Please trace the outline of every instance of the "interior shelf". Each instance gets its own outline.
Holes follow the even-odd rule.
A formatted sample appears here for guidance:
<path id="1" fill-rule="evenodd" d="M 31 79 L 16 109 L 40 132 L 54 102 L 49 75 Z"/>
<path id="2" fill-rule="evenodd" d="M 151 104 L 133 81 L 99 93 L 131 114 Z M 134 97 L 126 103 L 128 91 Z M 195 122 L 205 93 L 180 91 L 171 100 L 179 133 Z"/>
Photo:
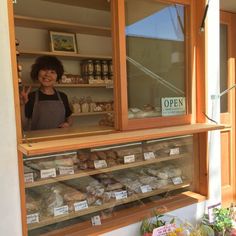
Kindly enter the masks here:
<path id="1" fill-rule="evenodd" d="M 185 181 L 181 184 L 175 185 L 171 184 L 167 185 L 163 188 L 144 193 L 135 194 L 124 199 L 120 200 L 115 200 L 108 203 L 103 204 L 100 206 L 91 206 L 88 208 L 84 210 L 69 213 L 61 216 L 51 217 L 44 218 L 38 223 L 29 224 L 28 227 L 29 230 L 35 229 L 48 225 L 60 222 L 78 217 L 96 212 L 120 205 L 132 202 L 149 197 L 157 195 L 163 193 L 179 189 L 182 189 L 190 186 L 192 184 L 188 181 Z"/>
<path id="2" fill-rule="evenodd" d="M 55 3 L 57 3 L 69 5 L 80 7 L 89 8 L 99 10 L 109 11 L 110 9 L 110 5 L 108 0 L 78 0 L 80 1 L 76 0 L 42 0 L 45 1 Z"/>
<path id="3" fill-rule="evenodd" d="M 106 114 L 111 113 L 113 113 L 113 111 L 104 111 L 100 112 L 90 112 L 84 113 L 86 112 L 82 113 L 72 113 L 72 116 L 93 116 Z"/>
<path id="4" fill-rule="evenodd" d="M 91 55 L 85 54 L 71 53 L 67 53 L 59 52 L 61 53 L 56 52 L 42 51 L 35 51 L 25 50 L 21 50 L 20 52 L 20 56 L 29 57 L 33 57 L 42 55 L 49 55 L 54 56 L 71 59 L 77 59 L 75 58 L 82 59 L 104 59 L 111 60 L 112 58 L 112 56 L 100 55 Z"/>
<path id="5" fill-rule="evenodd" d="M 86 25 L 65 21 L 50 19 L 45 19 L 28 16 L 15 15 L 15 25 L 21 27 L 33 28 L 44 29 L 52 31 L 59 31 L 71 33 L 89 34 L 90 35 L 105 36 L 110 37 L 111 35 L 111 29 L 107 27 L 95 26 Z"/>
<path id="6" fill-rule="evenodd" d="M 163 157 L 159 157 L 152 160 L 141 161 L 137 162 L 118 165 L 112 167 L 94 170 L 90 170 L 84 171 L 80 170 L 71 175 L 58 176 L 54 178 L 44 179 L 38 180 L 34 182 L 30 183 L 25 183 L 25 188 L 30 188 L 47 184 L 56 183 L 56 182 L 68 180 L 75 179 L 83 177 L 90 176 L 102 173 L 106 173 L 114 171 L 127 169 L 142 166 L 168 161 L 187 157 L 190 155 L 187 153 L 183 154 L 177 155 Z"/>
<path id="7" fill-rule="evenodd" d="M 91 84 L 77 84 L 65 83 L 61 83 L 59 84 L 55 84 L 54 87 L 69 88 L 108 88 L 110 89 L 111 87 L 109 83 L 108 84 L 106 83 L 99 83 L 95 84 L 97 83 Z M 36 83 L 24 83 L 23 81 L 22 86 L 30 87 L 28 86 L 35 87 L 39 87 L 40 85 Z"/>

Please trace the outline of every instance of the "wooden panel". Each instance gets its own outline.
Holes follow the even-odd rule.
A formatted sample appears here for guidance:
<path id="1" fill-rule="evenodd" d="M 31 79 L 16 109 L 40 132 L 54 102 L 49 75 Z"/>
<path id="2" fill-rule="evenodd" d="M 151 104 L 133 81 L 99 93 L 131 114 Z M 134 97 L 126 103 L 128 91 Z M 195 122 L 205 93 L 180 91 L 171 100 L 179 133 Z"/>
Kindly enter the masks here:
<path id="1" fill-rule="evenodd" d="M 135 131 L 119 132 L 103 135 L 90 136 L 85 139 L 84 137 L 56 140 L 38 142 L 34 142 L 22 144 L 18 145 L 18 149 L 22 152 L 27 155 L 39 155 L 49 153 L 69 151 L 79 149 L 85 148 L 100 147 L 106 145 L 112 145 L 124 143 L 137 142 L 135 141 L 149 140 L 167 137 L 183 135 L 199 133 L 206 132 L 212 130 L 222 129 L 225 127 L 220 125 L 204 124 L 191 124 L 193 125 L 176 126 L 174 127 L 164 128 L 140 130 Z M 61 132 L 65 132 L 64 128 Z"/>
<path id="2" fill-rule="evenodd" d="M 221 132 L 221 156 L 222 162 L 223 164 L 221 168 L 222 182 L 222 186 L 229 185 L 231 185 L 231 181 L 230 177 L 232 173 L 231 172 L 231 162 L 230 149 L 231 151 L 230 142 L 230 131 L 223 131 L 225 132 Z"/>
<path id="3" fill-rule="evenodd" d="M 222 199 L 222 205 L 228 207 L 231 202 L 235 202 L 236 198 L 236 189 L 235 172 L 236 168 L 235 153 L 235 109 L 235 89 L 233 89 L 223 96 L 228 96 L 228 112 L 221 113 L 221 122 L 226 124 L 227 128 L 221 132 L 221 161 Z M 235 67 L 236 47 L 234 42 L 236 37 L 236 15 L 229 13 L 221 11 L 221 24 L 227 25 L 227 40 L 228 70 L 228 76 L 227 87 L 229 88 L 235 84 Z"/>

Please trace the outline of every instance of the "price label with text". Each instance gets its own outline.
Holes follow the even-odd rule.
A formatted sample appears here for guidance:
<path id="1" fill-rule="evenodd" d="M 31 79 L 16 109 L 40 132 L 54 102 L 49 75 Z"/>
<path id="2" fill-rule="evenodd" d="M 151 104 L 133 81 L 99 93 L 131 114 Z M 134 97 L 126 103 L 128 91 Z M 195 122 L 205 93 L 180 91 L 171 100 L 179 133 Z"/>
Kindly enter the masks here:
<path id="1" fill-rule="evenodd" d="M 171 178 L 171 179 L 174 185 L 182 184 L 183 182 L 182 178 L 179 176 L 177 177 L 175 177 Z"/>
<path id="2" fill-rule="evenodd" d="M 26 183 L 30 183 L 34 182 L 34 177 L 33 173 L 25 173 L 24 176 L 24 182 Z"/>
<path id="3" fill-rule="evenodd" d="M 95 216 L 94 215 L 91 219 L 91 221 L 93 226 L 100 225 L 101 225 L 101 219 L 99 215 Z"/>
<path id="4" fill-rule="evenodd" d="M 74 167 L 72 166 L 61 166 L 57 169 L 59 169 L 59 174 L 62 175 L 67 175 L 74 174 Z"/>
<path id="5" fill-rule="evenodd" d="M 79 211 L 85 209 L 89 208 L 88 207 L 87 201 L 85 200 L 83 201 L 82 201 L 74 203 L 74 207 L 75 211 Z"/>
<path id="6" fill-rule="evenodd" d="M 63 206 L 54 208 L 54 216 L 65 215 L 63 214 L 68 214 L 68 206 L 66 205 Z"/>
<path id="7" fill-rule="evenodd" d="M 144 185 L 139 188 L 141 188 L 141 192 L 144 193 L 151 192 L 152 190 L 151 186 L 149 185 Z"/>
<path id="8" fill-rule="evenodd" d="M 179 155 L 180 153 L 180 151 L 179 146 L 178 148 L 174 148 L 170 149 L 170 155 Z"/>
<path id="9" fill-rule="evenodd" d="M 38 223 L 39 223 L 39 213 L 35 213 L 33 214 L 27 215 L 27 224 Z"/>
<path id="10" fill-rule="evenodd" d="M 40 173 L 41 178 L 45 178 L 56 177 L 56 169 L 54 168 L 49 169 L 41 170 Z"/>
<path id="11" fill-rule="evenodd" d="M 144 155 L 144 160 L 148 160 L 155 159 L 155 155 L 154 152 L 145 152 Z"/>
<path id="12" fill-rule="evenodd" d="M 94 165 L 95 169 L 107 168 L 107 164 L 105 160 L 94 160 Z"/>
<path id="13" fill-rule="evenodd" d="M 118 191 L 120 192 L 115 192 L 115 196 L 116 200 L 126 199 L 127 197 L 127 191 Z"/>
<path id="14" fill-rule="evenodd" d="M 135 162 L 135 155 L 126 155 L 128 156 L 124 156 L 124 163 L 131 163 Z"/>

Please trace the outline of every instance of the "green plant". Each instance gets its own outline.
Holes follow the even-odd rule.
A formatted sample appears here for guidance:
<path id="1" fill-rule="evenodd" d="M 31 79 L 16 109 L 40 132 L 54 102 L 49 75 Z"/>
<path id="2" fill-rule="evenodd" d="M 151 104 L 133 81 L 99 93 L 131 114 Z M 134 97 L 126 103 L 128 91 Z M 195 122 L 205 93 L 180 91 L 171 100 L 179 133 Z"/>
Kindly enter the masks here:
<path id="1" fill-rule="evenodd" d="M 232 229 L 233 223 L 231 215 L 231 210 L 227 208 L 215 208 L 213 211 L 214 217 L 214 221 L 215 222 L 211 223 L 209 221 L 208 215 L 205 215 L 202 222 L 205 225 L 207 225 L 211 227 L 216 233 L 217 234 L 222 234 L 223 236 Z"/>
<path id="2" fill-rule="evenodd" d="M 158 212 L 154 211 L 153 214 L 152 218 L 150 219 L 145 218 L 142 222 L 140 230 L 142 235 L 149 233 L 152 233 L 153 229 L 160 227 L 165 225 L 166 223 L 162 218 L 164 215 L 159 214 Z"/>

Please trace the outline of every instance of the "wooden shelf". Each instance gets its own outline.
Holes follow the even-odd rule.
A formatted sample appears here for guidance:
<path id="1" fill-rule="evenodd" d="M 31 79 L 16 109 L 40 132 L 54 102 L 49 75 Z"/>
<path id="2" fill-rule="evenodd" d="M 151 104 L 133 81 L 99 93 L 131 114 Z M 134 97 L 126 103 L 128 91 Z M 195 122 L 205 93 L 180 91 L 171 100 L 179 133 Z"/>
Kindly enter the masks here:
<path id="1" fill-rule="evenodd" d="M 86 139 L 83 137 L 74 137 L 68 138 L 65 133 L 64 134 L 64 139 L 51 140 L 39 141 L 24 143 L 18 145 L 18 150 L 24 154 L 28 156 L 35 155 L 40 155 L 58 152 L 62 152 L 80 149 L 86 148 L 90 148 L 106 146 L 127 143 L 149 140 L 161 138 L 171 137 L 185 135 L 207 132 L 208 131 L 223 129 L 225 127 L 222 125 L 209 124 L 201 123 L 195 123 L 197 124 L 184 125 L 162 128 L 149 129 L 133 131 L 127 131 L 107 133 L 99 135 L 95 135 L 86 137 Z M 49 131 L 43 131 L 45 136 L 48 132 L 49 137 L 53 132 L 53 130 L 47 130 Z M 55 132 L 67 132 L 68 134 L 72 133 L 67 129 L 63 129 L 63 131 L 59 131 L 55 129 Z"/>
<path id="2" fill-rule="evenodd" d="M 106 36 L 110 37 L 111 35 L 111 29 L 107 27 L 94 26 L 78 24 L 79 23 L 74 23 L 65 21 L 41 18 L 39 18 L 28 16 L 15 15 L 14 20 L 15 18 L 15 25 L 21 27 L 33 28 L 44 29 L 51 31 L 55 31 L 73 33 L 87 34 L 91 35 Z"/>
<path id="3" fill-rule="evenodd" d="M 65 84 L 59 83 L 61 84 L 55 84 L 54 87 L 63 88 L 106 88 L 110 89 L 111 88 L 106 86 L 108 85 L 104 83 L 102 84 L 103 83 L 91 84 L 69 84 L 63 83 Z M 41 84 L 33 83 L 24 83 L 24 82 L 20 85 L 24 86 L 28 86 L 27 87 L 31 86 L 32 87 L 39 87 L 40 85 Z"/>
<path id="4" fill-rule="evenodd" d="M 104 111 L 102 112 L 95 112 L 81 113 L 72 113 L 72 116 L 77 116 L 75 117 L 82 116 L 91 116 L 102 115 L 110 113 L 113 113 L 113 111 Z"/>
<path id="5" fill-rule="evenodd" d="M 172 185 L 174 184 L 167 185 L 163 188 L 156 190 L 151 191 L 151 192 L 135 194 L 125 199 L 111 201 L 113 202 L 106 203 L 100 206 L 91 206 L 87 209 L 76 212 L 72 212 L 65 215 L 54 217 L 49 217 L 42 219 L 39 223 L 29 224 L 28 227 L 29 230 L 35 229 L 52 224 L 64 221 L 78 217 L 96 212 L 107 209 L 124 204 L 132 202 L 149 197 L 157 195 L 163 193 L 179 189 L 188 188 L 191 184 L 191 182 L 187 181 L 183 183 L 178 185 Z"/>
<path id="6" fill-rule="evenodd" d="M 37 180 L 37 181 L 30 183 L 25 183 L 25 188 L 30 188 L 43 185 L 48 184 L 74 179 L 80 178 L 83 177 L 90 176 L 102 173 L 106 173 L 114 171 L 127 169 L 142 166 L 158 163 L 187 157 L 190 155 L 187 153 L 183 154 L 164 157 L 157 158 L 152 160 L 142 161 L 126 164 L 119 165 L 107 168 L 102 169 L 82 171 L 82 170 L 75 172 L 75 174 L 71 175 L 58 176 L 54 178 Z"/>
<path id="7" fill-rule="evenodd" d="M 46 55 L 55 56 L 60 57 L 66 59 L 104 59 L 111 60 L 112 58 L 112 56 L 100 55 L 90 55 L 86 54 L 70 53 L 65 53 L 59 52 L 61 53 L 56 52 L 42 51 L 35 51 L 25 50 L 21 50 L 20 53 L 20 57 L 34 57 Z"/>
<path id="8" fill-rule="evenodd" d="M 108 11 L 110 10 L 110 5 L 108 1 L 106 0 L 78 0 L 80 1 L 76 0 L 42 0 L 45 1 L 55 3 L 57 3 L 69 5 L 80 7 L 90 8 L 92 9 Z"/>

